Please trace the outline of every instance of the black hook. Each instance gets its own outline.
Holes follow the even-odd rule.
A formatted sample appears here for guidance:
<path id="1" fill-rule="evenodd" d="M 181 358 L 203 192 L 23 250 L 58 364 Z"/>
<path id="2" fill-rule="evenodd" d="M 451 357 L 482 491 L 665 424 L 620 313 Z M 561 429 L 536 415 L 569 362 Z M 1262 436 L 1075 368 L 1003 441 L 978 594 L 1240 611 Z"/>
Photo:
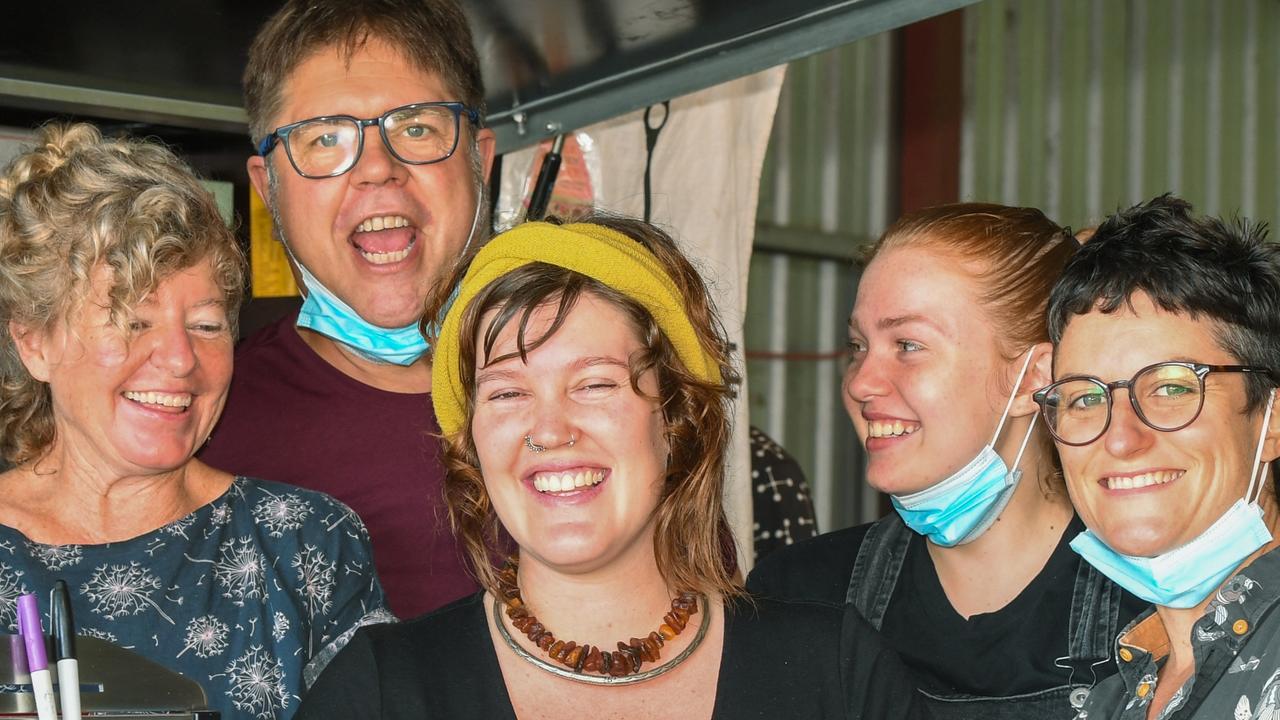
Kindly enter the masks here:
<path id="1" fill-rule="evenodd" d="M 643 218 L 646 222 L 650 222 L 652 205 L 651 172 L 654 151 L 660 133 L 667 123 L 670 113 L 670 100 L 665 100 L 660 103 L 646 107 L 644 114 L 644 120 L 647 156 L 644 177 L 644 213 Z M 662 113 L 660 121 L 655 125 L 651 122 L 652 112 L 657 105 L 661 105 Z"/>

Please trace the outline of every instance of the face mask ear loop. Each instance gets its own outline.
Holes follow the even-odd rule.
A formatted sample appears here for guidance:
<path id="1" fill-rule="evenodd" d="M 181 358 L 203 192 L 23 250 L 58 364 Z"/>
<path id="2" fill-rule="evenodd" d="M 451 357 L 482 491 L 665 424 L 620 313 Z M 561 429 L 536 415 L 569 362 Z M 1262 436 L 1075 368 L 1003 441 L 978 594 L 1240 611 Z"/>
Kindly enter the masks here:
<path id="1" fill-rule="evenodd" d="M 459 254 L 459 258 L 465 256 L 474 238 L 481 213 L 481 208 L 483 204 L 483 181 L 477 187 L 475 212 L 473 218 L 473 222 L 465 243 Z"/>
<path id="2" fill-rule="evenodd" d="M 1012 464 L 1009 469 L 1015 472 L 1018 468 L 1025 451 L 1034 432 L 1034 430 L 1039 413 L 1035 413 L 1032 417 L 1028 430 L 1023 440 Z"/>
<path id="3" fill-rule="evenodd" d="M 289 243 L 285 237 L 283 229 L 280 226 L 275 228 L 279 240 L 290 260 L 299 268 L 303 271 L 304 275 L 309 273 L 292 251 Z M 267 167 L 270 184 L 274 185 L 274 170 L 268 158 Z M 312 290 L 306 285 L 305 279 L 300 284 L 300 290 L 305 290 L 304 296 Z M 273 220 L 277 216 L 273 206 L 271 210 Z M 275 196 L 274 190 L 270 195 L 274 202 Z"/>
<path id="4" fill-rule="evenodd" d="M 303 271 L 304 278 L 300 284 L 302 290 L 305 290 L 308 295 L 312 289 L 308 287 L 305 281 L 305 275 L 311 274 L 298 259 L 291 249 L 288 242 L 284 238 L 281 232 L 280 239 L 281 245 L 283 246 L 290 260 L 299 268 Z"/>
<path id="5" fill-rule="evenodd" d="M 1270 392 L 1267 405 L 1264 414 L 1256 451 L 1252 467 L 1250 481 L 1246 495 L 1246 500 L 1252 497 L 1251 503 L 1256 505 L 1260 500 L 1261 492 L 1265 485 L 1265 475 L 1270 463 L 1262 464 L 1262 473 L 1259 473 L 1259 467 L 1263 446 L 1273 409 L 1277 389 L 1273 388 Z M 1254 488 L 1255 480 L 1257 484 L 1256 495 Z"/>
<path id="6" fill-rule="evenodd" d="M 1019 389 L 1027 371 L 1034 353 L 1034 347 L 1028 351 L 1023 365 L 1018 375 L 999 422 L 994 434 L 989 444 L 994 447 L 1001 433 Z"/>

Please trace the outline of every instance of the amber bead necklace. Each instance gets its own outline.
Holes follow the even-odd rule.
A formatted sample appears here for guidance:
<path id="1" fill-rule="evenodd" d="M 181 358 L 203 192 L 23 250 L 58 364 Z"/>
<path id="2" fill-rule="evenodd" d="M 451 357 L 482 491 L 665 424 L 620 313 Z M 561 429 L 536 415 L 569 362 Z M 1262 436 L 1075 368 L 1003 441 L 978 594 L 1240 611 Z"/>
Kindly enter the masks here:
<path id="1" fill-rule="evenodd" d="M 661 675 L 677 667 L 702 643 L 709 626 L 710 613 L 704 610 L 708 599 L 701 595 L 704 611 L 696 634 L 687 647 L 667 663 L 645 670 L 641 669 L 644 664 L 659 661 L 661 647 L 684 630 L 690 617 L 698 612 L 698 595 L 686 592 L 675 597 L 659 628 L 643 638 L 632 637 L 627 643 L 619 641 L 614 651 L 572 641 L 559 640 L 530 613 L 523 602 L 517 582 L 518 559 L 512 556 L 498 575 L 500 596 L 494 599 L 494 621 L 505 642 L 518 656 L 545 671 L 560 677 L 595 685 L 627 685 L 645 681 Z M 523 633 L 554 662 L 549 662 L 529 652 L 514 639 L 502 618 L 504 611 L 514 627 Z"/>

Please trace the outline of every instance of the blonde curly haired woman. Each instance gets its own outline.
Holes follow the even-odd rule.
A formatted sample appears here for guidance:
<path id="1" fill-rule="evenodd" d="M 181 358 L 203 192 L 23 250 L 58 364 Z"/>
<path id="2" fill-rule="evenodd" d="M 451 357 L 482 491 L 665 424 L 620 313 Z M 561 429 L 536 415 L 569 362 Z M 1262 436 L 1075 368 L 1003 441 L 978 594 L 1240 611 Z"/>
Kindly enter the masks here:
<path id="1" fill-rule="evenodd" d="M 102 138 L 93 126 L 83 125 L 44 127 L 35 147 L 17 157 L 0 177 L 0 453 L 15 466 L 0 478 L 0 587 L 43 594 L 58 578 L 67 581 L 79 630 L 130 648 L 199 682 L 223 718 L 290 718 L 297 707 L 305 670 L 316 672 L 356 625 L 389 617 L 372 566 L 365 527 L 345 506 L 316 492 L 222 473 L 193 458 L 222 411 L 231 374 L 236 315 L 243 293 L 243 258 L 212 197 L 179 159 L 156 144 Z M 15 627 L 14 597 L 0 594 L 0 626 Z"/>

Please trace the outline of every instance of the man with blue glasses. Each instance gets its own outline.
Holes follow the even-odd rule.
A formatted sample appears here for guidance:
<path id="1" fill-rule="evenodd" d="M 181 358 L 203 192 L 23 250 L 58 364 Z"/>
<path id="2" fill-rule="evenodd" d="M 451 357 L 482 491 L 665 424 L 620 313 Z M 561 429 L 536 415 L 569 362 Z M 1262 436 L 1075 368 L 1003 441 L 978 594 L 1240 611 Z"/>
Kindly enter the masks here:
<path id="1" fill-rule="evenodd" d="M 368 524 L 377 565 L 392 610 L 403 617 L 420 614 L 475 590 L 443 518 L 440 487 L 443 472 L 433 434 L 440 432 L 430 412 L 431 375 L 428 348 L 417 326 L 425 299 L 467 247 L 485 234 L 483 186 L 494 147 L 493 133 L 482 127 L 483 88 L 478 59 L 465 18 L 455 0 L 290 0 L 265 23 L 251 47 L 243 84 L 255 155 L 248 160 L 249 180 L 269 209 L 305 298 L 302 309 L 241 342 L 227 408 L 201 459 L 238 474 L 270 478 L 328 492 L 351 506 Z"/>

